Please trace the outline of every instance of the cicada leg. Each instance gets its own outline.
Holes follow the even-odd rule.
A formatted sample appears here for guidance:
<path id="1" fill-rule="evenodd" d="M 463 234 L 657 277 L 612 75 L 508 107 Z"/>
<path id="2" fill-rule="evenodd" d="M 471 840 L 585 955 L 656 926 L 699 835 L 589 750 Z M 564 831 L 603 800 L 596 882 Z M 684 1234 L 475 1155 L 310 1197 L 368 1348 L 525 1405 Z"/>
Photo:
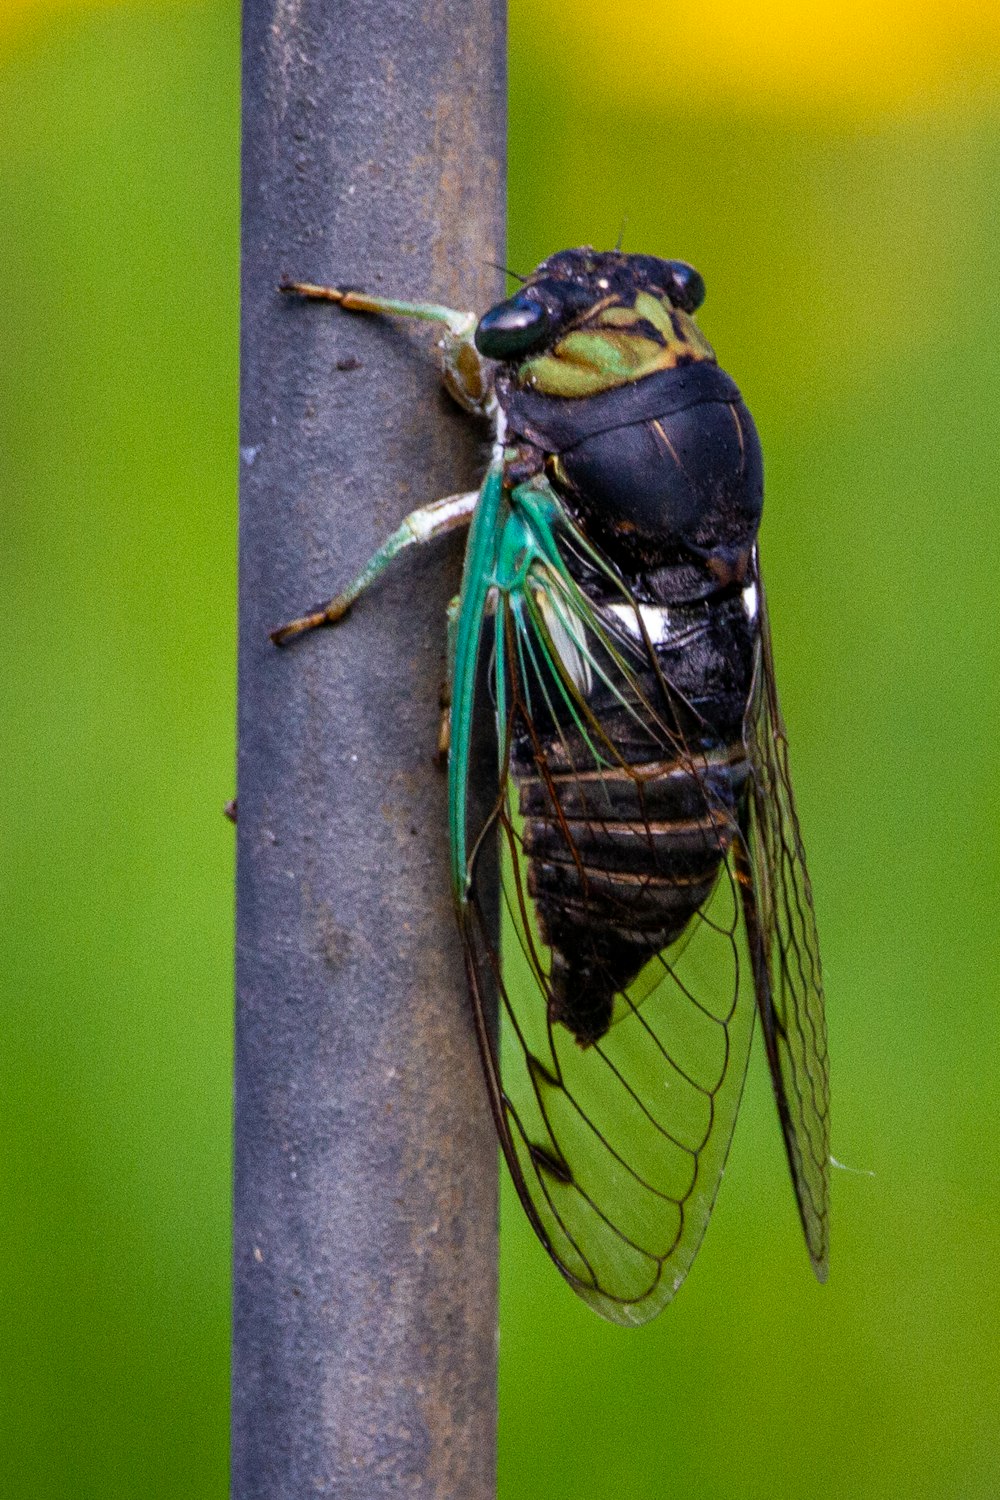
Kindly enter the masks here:
<path id="1" fill-rule="evenodd" d="M 349 311 L 409 317 L 444 324 L 444 331 L 437 344 L 442 356 L 442 379 L 450 394 L 466 410 L 482 416 L 490 416 L 495 406 L 492 382 L 485 364 L 475 347 L 474 335 L 478 320 L 475 313 L 451 309 L 438 304 L 411 302 L 371 295 L 361 291 L 285 280 L 278 287 L 283 292 L 312 300 L 331 302 Z"/>
<path id="2" fill-rule="evenodd" d="M 357 576 L 345 589 L 319 608 L 288 623 L 271 632 L 271 640 L 279 647 L 315 628 L 336 623 L 343 618 L 364 590 L 380 575 L 399 552 L 412 545 L 431 541 L 451 531 L 468 525 L 479 497 L 479 491 L 471 491 L 442 498 L 412 512 L 406 516 L 400 526 L 375 553 Z"/>

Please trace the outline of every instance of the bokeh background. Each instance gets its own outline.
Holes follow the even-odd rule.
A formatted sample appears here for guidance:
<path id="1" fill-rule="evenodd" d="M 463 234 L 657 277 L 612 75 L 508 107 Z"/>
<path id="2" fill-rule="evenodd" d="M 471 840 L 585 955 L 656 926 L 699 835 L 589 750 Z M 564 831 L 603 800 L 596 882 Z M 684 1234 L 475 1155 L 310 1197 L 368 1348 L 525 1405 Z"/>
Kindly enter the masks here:
<path id="1" fill-rule="evenodd" d="M 712 6 L 512 0 L 509 263 L 521 270 L 566 244 L 614 243 L 695 261 L 710 287 L 700 321 L 758 417 L 769 471 L 764 546 L 781 681 L 826 956 L 835 1093 L 833 1274 L 826 1289 L 813 1283 L 801 1244 L 762 1059 L 756 1056 L 721 1198 L 696 1267 L 675 1306 L 638 1333 L 603 1326 L 560 1284 L 508 1194 L 502 1230 L 502 1500 L 831 1500 L 835 1497 L 994 1497 L 1000 1490 L 998 1258 L 997 673 L 1000 111 L 1000 13 L 992 2 L 714 0 Z M 219 812 L 233 788 L 238 196 L 238 12 L 233 0 L 139 4 L 7 0 L 0 15 L 0 493 L 3 632 L 0 975 L 0 1494 L 12 1500 L 224 1500 L 227 1476 L 232 831 Z"/>

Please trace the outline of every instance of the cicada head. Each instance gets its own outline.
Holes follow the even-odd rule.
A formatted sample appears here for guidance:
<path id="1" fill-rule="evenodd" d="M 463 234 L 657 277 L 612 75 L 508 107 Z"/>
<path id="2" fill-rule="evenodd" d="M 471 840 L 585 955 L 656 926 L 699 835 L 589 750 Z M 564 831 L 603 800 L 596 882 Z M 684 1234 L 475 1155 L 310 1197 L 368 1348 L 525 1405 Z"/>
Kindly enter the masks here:
<path id="1" fill-rule="evenodd" d="M 515 294 L 486 313 L 478 324 L 474 340 L 481 354 L 507 365 L 517 386 L 545 395 L 569 397 L 587 396 L 631 382 L 657 371 L 715 358 L 692 316 L 705 296 L 701 274 L 685 262 L 663 260 L 656 257 L 583 247 L 560 252 L 540 264 Z"/>

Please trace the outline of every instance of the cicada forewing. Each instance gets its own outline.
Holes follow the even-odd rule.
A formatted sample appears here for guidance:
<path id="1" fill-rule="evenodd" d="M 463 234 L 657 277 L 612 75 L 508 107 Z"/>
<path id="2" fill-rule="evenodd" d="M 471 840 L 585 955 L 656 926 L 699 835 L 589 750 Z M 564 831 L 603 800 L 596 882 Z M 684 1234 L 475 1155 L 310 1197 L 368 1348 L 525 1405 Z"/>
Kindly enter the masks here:
<path id="1" fill-rule="evenodd" d="M 675 1294 L 697 1251 L 713 1207 L 740 1102 L 755 1012 L 737 876 L 747 764 L 744 744 L 715 744 L 670 679 L 646 614 L 615 570 L 585 541 L 548 487 L 538 482 L 507 493 L 496 471 L 488 481 L 470 540 L 455 670 L 451 772 L 456 888 L 488 1081 L 502 1146 L 528 1218 L 564 1276 L 589 1304 L 612 1321 L 636 1325 L 654 1316 Z M 470 723 L 477 712 L 495 712 L 498 746 L 496 794 L 485 820 L 470 820 L 466 811 Z M 499 852 L 504 955 L 502 964 L 487 915 Z M 499 1039 L 486 1023 L 483 1004 L 494 989 L 500 1001 Z"/>

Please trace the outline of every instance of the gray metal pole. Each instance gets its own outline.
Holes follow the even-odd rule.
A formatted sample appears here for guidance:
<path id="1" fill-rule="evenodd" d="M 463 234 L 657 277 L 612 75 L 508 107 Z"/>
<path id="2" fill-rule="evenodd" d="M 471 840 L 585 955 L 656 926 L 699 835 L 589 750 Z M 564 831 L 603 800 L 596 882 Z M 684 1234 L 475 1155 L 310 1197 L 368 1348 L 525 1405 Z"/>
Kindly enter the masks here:
<path id="1" fill-rule="evenodd" d="M 487 1500 L 495 1491 L 496 1263 L 496 1147 L 477 1058 L 448 886 L 444 778 L 434 764 L 446 600 L 457 587 L 459 552 L 448 543 L 403 557 L 345 622 L 279 653 L 267 631 L 347 581 L 410 507 L 477 482 L 485 438 L 438 390 L 428 331 L 280 299 L 275 289 L 282 274 L 484 309 L 502 290 L 491 261 L 503 260 L 505 45 L 503 0 L 244 0 L 243 209 L 233 1482 L 235 1500 L 402 1496 Z"/>

